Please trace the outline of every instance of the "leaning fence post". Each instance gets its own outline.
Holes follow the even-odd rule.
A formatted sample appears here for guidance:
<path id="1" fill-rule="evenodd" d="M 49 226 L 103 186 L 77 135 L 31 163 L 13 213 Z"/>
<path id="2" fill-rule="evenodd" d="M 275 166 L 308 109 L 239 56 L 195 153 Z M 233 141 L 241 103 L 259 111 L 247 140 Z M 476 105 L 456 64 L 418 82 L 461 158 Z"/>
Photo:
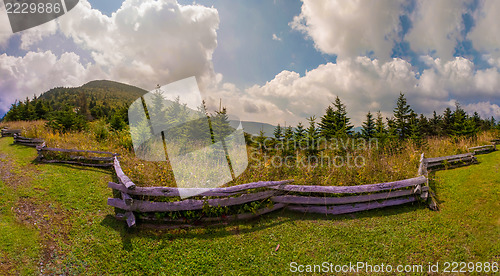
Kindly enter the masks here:
<path id="1" fill-rule="evenodd" d="M 418 175 L 425 175 L 426 179 L 426 184 L 429 190 L 423 193 L 422 192 L 421 198 L 425 200 L 429 200 L 429 208 L 432 210 L 437 211 L 439 210 L 437 200 L 435 199 L 435 195 L 431 188 L 429 184 L 429 178 L 427 168 L 427 163 L 423 152 L 421 155 L 418 173 Z"/>

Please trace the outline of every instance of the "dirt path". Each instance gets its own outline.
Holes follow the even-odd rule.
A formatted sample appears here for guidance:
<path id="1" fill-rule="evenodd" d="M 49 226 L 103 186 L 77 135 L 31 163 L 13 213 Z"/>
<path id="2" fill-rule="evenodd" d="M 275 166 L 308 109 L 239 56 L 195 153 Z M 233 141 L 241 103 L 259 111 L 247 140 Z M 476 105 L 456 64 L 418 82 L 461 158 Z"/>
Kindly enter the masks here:
<path id="1" fill-rule="evenodd" d="M 37 229 L 40 234 L 41 255 L 38 264 L 39 272 L 45 274 L 52 274 L 56 272 L 53 271 L 55 258 L 61 251 L 57 241 L 68 242 L 67 234 L 72 226 L 68 225 L 67 215 L 59 206 L 43 201 L 45 191 L 41 189 L 36 189 L 37 195 L 33 197 L 18 197 L 11 210 L 14 214 L 16 221 L 17 222 L 28 227 Z M 5 154 L 0 153 L 0 180 L 9 188 L 13 190 L 15 194 L 18 194 L 19 190 L 29 188 L 33 186 L 33 177 L 40 172 L 36 165 L 30 164 L 21 168 Z M 9 273 L 13 270 L 7 259 L 0 264 L 0 274 Z"/>

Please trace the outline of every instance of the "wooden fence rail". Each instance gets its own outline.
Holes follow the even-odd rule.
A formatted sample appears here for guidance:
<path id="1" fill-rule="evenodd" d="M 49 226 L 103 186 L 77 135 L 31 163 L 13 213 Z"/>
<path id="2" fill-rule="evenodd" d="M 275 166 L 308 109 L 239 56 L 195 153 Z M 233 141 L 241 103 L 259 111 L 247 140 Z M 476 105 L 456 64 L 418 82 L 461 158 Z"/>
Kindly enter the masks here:
<path id="1" fill-rule="evenodd" d="M 496 149 L 495 145 L 499 140 L 492 140 L 493 145 L 482 146 L 469 148 L 475 152 L 427 159 L 422 152 L 416 177 L 407 179 L 384 183 L 352 186 L 332 186 L 290 185 L 294 180 L 272 181 L 263 181 L 227 187 L 207 189 L 197 188 L 149 187 L 139 187 L 123 172 L 117 154 L 109 152 L 54 148 L 46 147 L 45 142 L 40 139 L 22 137 L 19 130 L 10 130 L 2 129 L 2 137 L 13 136 L 16 144 L 35 146 L 39 152 L 37 158 L 40 162 L 53 163 L 62 163 L 98 167 L 114 167 L 118 182 L 108 182 L 108 187 L 113 190 L 114 198 L 108 198 L 108 205 L 116 208 L 116 217 L 126 221 L 129 227 L 136 225 L 136 215 L 140 220 L 172 223 L 181 227 L 186 226 L 187 219 L 165 217 L 166 213 L 204 210 L 205 208 L 242 206 L 259 202 L 267 202 L 272 205 L 265 204 L 252 212 L 241 214 L 229 214 L 215 217 L 203 216 L 196 218 L 196 222 L 216 222 L 249 219 L 284 208 L 299 212 L 328 214 L 333 215 L 350 213 L 405 204 L 420 201 L 426 202 L 433 211 L 438 209 L 434 193 L 429 186 L 428 170 L 435 170 L 450 164 L 463 164 L 468 165 L 477 162 L 474 154 L 478 151 Z M 64 160 L 58 159 L 48 159 L 44 156 L 51 153 L 65 154 Z M 194 194 L 195 198 L 176 200 L 183 194 Z M 78 154 L 108 155 L 106 156 L 83 156 Z"/>
<path id="2" fill-rule="evenodd" d="M 70 149 L 50 148 L 45 146 L 45 143 L 41 143 L 43 144 L 37 147 L 38 154 L 37 161 L 44 163 L 59 163 L 75 165 L 91 167 L 96 167 L 107 168 L 115 166 L 113 162 L 118 155 L 114 153 L 101 151 L 79 150 L 74 149 Z M 108 155 L 107 157 L 95 156 L 83 156 L 77 154 L 83 154 L 104 155 Z M 51 153 L 54 154 L 63 154 L 64 157 L 55 156 L 55 158 L 48 158 Z"/>
<path id="3" fill-rule="evenodd" d="M 475 154 L 488 152 L 497 150 L 496 149 L 496 143 L 494 143 L 490 145 L 478 146 L 469 148 L 469 151 L 473 151 L 474 153 Z"/>
<path id="4" fill-rule="evenodd" d="M 12 137 L 15 135 L 13 134 L 21 135 L 22 130 L 16 129 L 1 129 L 1 137 Z"/>
<path id="5" fill-rule="evenodd" d="M 14 143 L 17 144 L 23 145 L 25 146 L 36 147 L 40 146 L 44 144 L 44 140 L 36 138 L 28 138 L 21 136 L 16 133 L 13 134 L 14 139 Z"/>

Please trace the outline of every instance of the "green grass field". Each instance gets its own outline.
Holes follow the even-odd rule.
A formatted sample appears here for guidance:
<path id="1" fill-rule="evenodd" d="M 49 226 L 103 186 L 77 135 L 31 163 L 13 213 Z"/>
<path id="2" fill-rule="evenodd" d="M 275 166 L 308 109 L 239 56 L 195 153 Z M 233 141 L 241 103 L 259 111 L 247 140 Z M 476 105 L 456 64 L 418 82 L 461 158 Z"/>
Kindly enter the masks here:
<path id="1" fill-rule="evenodd" d="M 1 138 L 0 143 L 0 274 L 72 274 L 93 275 L 104 274 L 171 275 L 180 274 L 195 275 L 244 274 L 261 275 L 290 273 L 290 263 L 320 265 L 324 262 L 341 265 L 359 262 L 372 264 L 409 265 L 422 265 L 426 272 L 428 263 L 445 262 L 500 262 L 500 152 L 477 156 L 480 164 L 431 174 L 431 184 L 440 202 L 440 212 L 433 212 L 421 204 L 408 205 L 341 216 L 327 216 L 279 211 L 253 221 L 203 228 L 168 230 L 128 229 L 125 223 L 114 219 L 114 210 L 106 205 L 106 201 L 112 194 L 106 183 L 114 178 L 112 171 L 81 168 L 63 165 L 40 165 L 32 163 L 36 155 L 36 150 L 12 144 L 12 138 Z"/>

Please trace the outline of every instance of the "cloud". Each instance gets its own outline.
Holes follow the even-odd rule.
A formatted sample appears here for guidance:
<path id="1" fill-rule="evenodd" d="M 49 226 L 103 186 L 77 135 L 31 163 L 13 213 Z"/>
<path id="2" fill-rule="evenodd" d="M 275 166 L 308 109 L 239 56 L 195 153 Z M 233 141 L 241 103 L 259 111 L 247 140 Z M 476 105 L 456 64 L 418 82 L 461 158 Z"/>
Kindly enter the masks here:
<path id="1" fill-rule="evenodd" d="M 282 38 L 278 37 L 277 35 L 273 33 L 272 35 L 272 39 L 276 41 L 282 41 Z"/>
<path id="2" fill-rule="evenodd" d="M 97 65 L 101 66 L 109 75 L 112 79 L 125 82 L 149 89 L 158 83 L 167 83 L 180 79 L 196 75 L 202 83 L 210 83 L 215 77 L 212 62 L 212 54 L 217 45 L 217 32 L 219 21 L 217 9 L 200 6 L 181 6 L 174 1 L 132 0 L 127 0 L 122 4 L 121 8 L 109 17 L 96 10 L 92 9 L 89 3 L 84 0 L 67 15 L 59 20 L 60 29 L 66 36 L 70 37 L 77 43 L 90 50 Z"/>
<path id="3" fill-rule="evenodd" d="M 39 94 L 52 88 L 60 86 L 79 86 L 86 82 L 103 76 L 104 74 L 96 67 L 89 64 L 84 66 L 80 63 L 79 56 L 73 53 L 66 53 L 58 57 L 49 51 L 44 52 L 29 52 L 23 57 L 14 57 L 4 54 L 0 55 L 0 74 L 2 77 L 0 80 L 0 110 L 8 110 L 11 104 L 17 99 L 22 99 L 26 97 L 31 97 L 35 94 Z"/>
<path id="4" fill-rule="evenodd" d="M 4 48 L 11 37 L 12 35 L 12 31 L 6 10 L 4 5 L 4 1 L 0 1 L 0 48 Z"/>
<path id="5" fill-rule="evenodd" d="M 500 24 L 497 22 L 500 14 L 500 2 L 493 0 L 484 0 L 474 14 L 475 24 L 472 30 L 468 33 L 467 38 L 472 41 L 474 48 L 484 53 L 487 53 L 497 58 L 500 58 Z"/>
<path id="6" fill-rule="evenodd" d="M 435 51 L 435 56 L 445 60 L 452 60 L 457 42 L 463 40 L 462 31 L 465 29 L 462 16 L 466 9 L 466 4 L 470 4 L 471 0 L 442 0 L 438 1 L 428 0 L 419 0 L 414 11 L 410 16 L 413 26 L 405 38 L 410 44 L 411 49 L 418 53 L 426 55 Z"/>
<path id="7" fill-rule="evenodd" d="M 272 80 L 261 86 L 256 85 L 245 90 L 244 100 L 258 102 L 275 109 L 268 109 L 266 122 L 276 123 L 285 121 L 295 124 L 312 115 L 320 116 L 324 114 L 325 109 L 338 95 L 347 106 L 347 110 L 354 124 L 360 126 L 368 110 L 375 112 L 379 110 L 387 117 L 391 117 L 399 91 L 405 93 L 410 104 L 416 112 L 430 115 L 435 109 L 439 114 L 447 107 L 454 107 L 454 102 L 458 101 L 470 111 L 474 108 L 482 108 L 480 113 L 483 118 L 499 115 L 495 104 L 489 104 L 488 100 L 495 102 L 500 100 L 500 95 L 495 92 L 500 90 L 500 73 L 494 69 L 476 70 L 472 62 L 464 58 L 458 58 L 448 61 L 428 56 L 422 58 L 427 61 L 430 68 L 419 74 L 408 61 L 396 59 L 386 62 L 366 57 L 359 57 L 351 59 L 341 59 L 335 63 L 328 63 L 308 72 L 303 76 L 291 71 L 282 71 Z M 241 111 L 241 117 L 249 117 L 254 110 L 236 109 Z M 489 99 L 478 105 L 474 105 L 482 99 Z"/>
<path id="8" fill-rule="evenodd" d="M 395 42 L 401 29 L 399 17 L 403 14 L 403 1 L 382 0 L 376 1 L 354 1 L 334 0 L 330 1 L 312 0 L 304 0 L 300 15 L 296 16 L 289 25 L 295 30 L 301 31 L 313 40 L 317 49 L 324 53 L 346 57 L 354 57 L 364 55 L 371 52 L 377 57 L 383 60 L 390 60 L 391 52 Z"/>
<path id="9" fill-rule="evenodd" d="M 16 99 L 40 93 L 55 86 L 66 86 L 81 85 L 86 81 L 98 78 L 119 81 L 147 89 L 152 89 L 157 83 L 164 84 L 195 75 L 202 89 L 216 83 L 218 78 L 213 69 L 212 54 L 217 45 L 217 32 L 219 21 L 217 10 L 196 5 L 182 6 L 173 1 L 135 0 L 126 0 L 120 9 L 109 17 L 92 8 L 87 0 L 82 0 L 75 8 L 57 20 L 21 33 L 21 48 L 28 49 L 44 38 L 48 39 L 57 31 L 71 39 L 81 48 L 89 51 L 95 63 L 91 65 L 84 65 L 75 53 L 66 53 L 58 58 L 51 52 L 36 53 L 30 52 L 23 58 L 12 57 L 5 54 L 1 56 L 2 80 L 0 80 L 0 91 L 2 98 L 0 109 L 4 109 Z M 9 39 L 3 37 L 0 32 L 0 43 L 6 43 Z"/>
<path id="10" fill-rule="evenodd" d="M 304 0 L 300 15 L 296 16 L 290 24 L 291 28 L 302 32 L 314 41 L 315 47 L 320 51 L 327 54 L 336 55 L 342 58 L 354 58 L 358 56 L 367 56 L 374 57 L 382 61 L 390 61 L 392 52 L 395 44 L 404 41 L 409 42 L 410 49 L 420 55 L 430 55 L 446 60 L 452 60 L 457 43 L 466 39 L 463 35 L 465 29 L 463 15 L 469 11 L 473 0 L 444 0 L 440 1 L 426 0 L 416 0 L 414 8 L 409 8 L 412 2 L 403 0 L 397 1 L 386 0 L 380 1 Z M 495 0 L 485 2 L 482 12 L 476 12 L 476 18 L 482 23 L 476 27 L 478 34 L 471 34 L 469 38 L 479 41 L 478 46 L 491 50 L 494 46 L 498 50 L 499 40 L 496 20 L 500 10 L 500 4 Z M 407 33 L 403 35 L 403 27 L 401 21 L 402 16 L 409 18 L 411 27 Z M 485 33 L 491 34 L 488 36 L 481 35 Z"/>
<path id="11" fill-rule="evenodd" d="M 500 118 L 500 108 L 497 104 L 493 104 L 488 101 L 486 102 L 478 102 L 480 103 L 469 104 L 465 106 L 463 106 L 463 109 L 471 114 L 475 113 L 473 112 L 478 112 L 479 115 L 484 119 L 488 119 L 492 116 L 496 118 Z"/>

